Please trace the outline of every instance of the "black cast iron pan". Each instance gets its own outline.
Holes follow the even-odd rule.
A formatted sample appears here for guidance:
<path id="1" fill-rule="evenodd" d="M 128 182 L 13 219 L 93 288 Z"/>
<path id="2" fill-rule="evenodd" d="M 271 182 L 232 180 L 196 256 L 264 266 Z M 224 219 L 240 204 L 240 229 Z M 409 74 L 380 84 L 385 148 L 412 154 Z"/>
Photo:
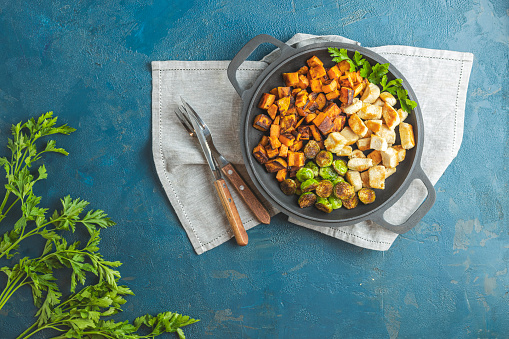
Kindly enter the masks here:
<path id="1" fill-rule="evenodd" d="M 404 233 L 414 227 L 431 208 L 436 198 L 434 187 L 421 168 L 421 156 L 423 147 L 424 129 L 422 116 L 419 105 L 411 112 L 405 121 L 413 126 L 417 146 L 407 151 L 405 160 L 398 165 L 396 173 L 386 179 L 385 190 L 376 190 L 376 201 L 366 206 L 361 203 L 355 208 L 350 210 L 341 208 L 327 214 L 313 207 L 301 209 L 297 203 L 297 196 L 287 196 L 281 191 L 273 173 L 268 173 L 263 165 L 257 162 L 251 153 L 264 133 L 252 127 L 254 117 L 263 112 L 257 106 L 262 94 L 278 86 L 284 86 L 282 74 L 288 72 L 294 72 L 306 64 L 306 60 L 315 55 L 323 61 L 326 68 L 334 65 L 328 52 L 327 47 L 346 48 L 351 56 L 357 49 L 373 66 L 377 63 L 389 63 L 383 57 L 369 50 L 356 45 L 333 42 L 319 43 L 297 48 L 288 45 L 268 35 L 257 35 L 242 48 L 229 65 L 227 73 L 230 81 L 242 99 L 243 105 L 240 122 L 240 145 L 247 170 L 253 182 L 266 199 L 285 214 L 305 223 L 317 226 L 337 227 L 350 225 L 366 220 L 370 220 L 396 233 Z M 240 66 L 255 49 L 263 43 L 270 43 L 280 48 L 280 56 L 267 67 L 250 88 L 242 88 L 237 81 L 236 73 Z M 399 200 L 408 187 L 415 180 L 420 180 L 426 187 L 428 194 L 424 201 L 404 223 L 395 225 L 385 220 L 383 213 Z M 395 78 L 403 79 L 403 86 L 408 92 L 409 99 L 418 102 L 415 94 L 403 76 L 394 66 L 390 64 L 388 77 L 390 81 Z M 397 138 L 396 144 L 399 144 L 399 132 Z"/>

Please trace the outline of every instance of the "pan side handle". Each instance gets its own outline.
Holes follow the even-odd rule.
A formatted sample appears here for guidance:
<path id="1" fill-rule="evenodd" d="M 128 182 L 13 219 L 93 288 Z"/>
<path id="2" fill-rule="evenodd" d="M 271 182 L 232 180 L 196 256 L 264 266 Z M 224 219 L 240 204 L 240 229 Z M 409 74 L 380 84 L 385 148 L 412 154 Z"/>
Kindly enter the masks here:
<path id="1" fill-rule="evenodd" d="M 425 199 L 421 204 L 414 212 L 406 221 L 399 225 L 395 225 L 389 222 L 384 219 L 384 213 L 381 213 L 370 219 L 374 222 L 387 229 L 396 233 L 401 234 L 405 233 L 417 225 L 417 224 L 425 215 L 429 211 L 433 205 L 436 199 L 436 192 L 431 182 L 420 166 L 419 168 L 415 168 L 415 175 L 414 180 L 417 179 L 421 181 L 425 186 L 428 193 Z"/>
<path id="2" fill-rule="evenodd" d="M 231 83 L 239 95 L 242 97 L 244 92 L 248 89 L 240 87 L 236 75 L 238 69 L 241 65 L 257 47 L 264 43 L 270 43 L 280 48 L 282 52 L 289 49 L 293 49 L 293 48 L 281 41 L 269 35 L 263 34 L 256 36 L 246 43 L 242 48 L 236 55 L 232 60 L 229 65 L 227 71 L 227 75 Z"/>

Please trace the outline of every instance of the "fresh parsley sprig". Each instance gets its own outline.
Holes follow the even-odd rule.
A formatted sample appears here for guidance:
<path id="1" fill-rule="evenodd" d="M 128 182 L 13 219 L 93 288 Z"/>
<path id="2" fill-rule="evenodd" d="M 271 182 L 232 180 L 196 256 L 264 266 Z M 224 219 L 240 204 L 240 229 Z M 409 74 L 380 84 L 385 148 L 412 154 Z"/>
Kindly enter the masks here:
<path id="1" fill-rule="evenodd" d="M 42 319 L 40 314 L 39 319 L 23 333 L 17 339 L 26 339 L 39 332 L 48 329 L 52 329 L 63 333 L 58 338 L 120 338 L 131 339 L 152 338 L 164 333 L 176 332 L 181 339 L 186 338 L 181 328 L 199 321 L 177 313 L 167 312 L 160 313 L 155 316 L 147 315 L 135 319 L 134 324 L 127 321 L 117 322 L 113 320 L 104 320 L 104 318 L 122 311 L 121 306 L 126 302 L 124 295 L 135 295 L 128 287 L 119 285 L 114 286 L 103 281 L 102 283 L 86 287 L 63 302 L 53 305 Z M 146 335 L 138 334 L 137 331 L 145 325 L 152 331 Z"/>
<path id="2" fill-rule="evenodd" d="M 382 87 L 382 92 L 386 91 L 395 96 L 397 95 L 402 109 L 409 113 L 417 106 L 417 102 L 408 99 L 408 91 L 402 88 L 403 79 L 395 79 L 388 82 L 387 74 L 388 74 L 390 63 L 380 64 L 378 63 L 373 66 L 356 50 L 354 54 L 353 59 L 349 58 L 347 49 L 341 49 L 329 47 L 328 51 L 334 62 L 338 63 L 345 60 L 350 64 L 350 73 L 359 70 L 360 77 L 367 78 L 369 82 L 378 85 Z"/>

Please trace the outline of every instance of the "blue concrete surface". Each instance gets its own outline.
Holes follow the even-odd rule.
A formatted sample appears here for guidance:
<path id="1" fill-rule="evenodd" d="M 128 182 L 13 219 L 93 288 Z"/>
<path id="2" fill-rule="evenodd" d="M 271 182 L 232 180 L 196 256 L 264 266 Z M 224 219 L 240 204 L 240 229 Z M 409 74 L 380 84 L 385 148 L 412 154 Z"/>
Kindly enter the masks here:
<path id="1" fill-rule="evenodd" d="M 79 129 L 71 136 L 57 139 L 71 154 L 67 157 L 52 156 L 45 159 L 50 178 L 36 186 L 45 206 L 55 208 L 60 198 L 68 194 L 91 201 L 91 207 L 104 209 L 119 225 L 103 232 L 103 255 L 123 262 L 121 279 L 134 290 L 120 318 L 133 320 L 137 315 L 173 310 L 202 320 L 184 329 L 190 338 L 507 338 L 509 326 L 508 145 L 508 116 L 509 3 L 503 0 L 357 1 L 320 0 L 198 1 L 14 1 L 0 0 L 0 141 L 5 145 L 10 125 L 52 109 L 61 121 Z M 384 253 L 361 249 L 288 223 L 283 215 L 249 231 L 250 245 L 241 249 L 231 241 L 198 257 L 194 252 L 156 176 L 151 155 L 151 60 L 230 60 L 251 37 L 265 32 L 285 41 L 298 32 L 318 34 L 338 34 L 361 42 L 364 47 L 393 44 L 471 52 L 475 55 L 467 99 L 464 138 L 458 155 L 436 186 L 437 200 L 429 214 L 411 231 L 398 238 L 392 248 Z M 29 289 L 21 289 L 0 312 L 0 338 L 13 338 L 33 322 L 34 310 Z M 268 49 L 255 52 L 254 59 L 261 57 Z"/>

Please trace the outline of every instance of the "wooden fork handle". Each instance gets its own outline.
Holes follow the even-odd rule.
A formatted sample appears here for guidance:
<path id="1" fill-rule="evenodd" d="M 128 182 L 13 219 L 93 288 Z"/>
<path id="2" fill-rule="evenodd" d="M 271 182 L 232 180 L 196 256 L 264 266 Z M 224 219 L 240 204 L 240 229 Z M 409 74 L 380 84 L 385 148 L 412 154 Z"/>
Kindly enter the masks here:
<path id="1" fill-rule="evenodd" d="M 224 179 L 219 179 L 214 183 L 222 204 L 227 216 L 227 218 L 232 228 L 237 244 L 241 246 L 244 246 L 248 244 L 248 236 L 246 231 L 243 225 L 237 209 L 235 204 Z"/>
<path id="2" fill-rule="evenodd" d="M 246 204 L 254 214 L 258 220 L 262 223 L 266 224 L 270 224 L 270 215 L 266 208 L 265 208 L 242 178 L 231 163 L 229 163 L 221 169 L 223 173 L 229 180 L 233 185 L 238 193 L 242 198 Z"/>

